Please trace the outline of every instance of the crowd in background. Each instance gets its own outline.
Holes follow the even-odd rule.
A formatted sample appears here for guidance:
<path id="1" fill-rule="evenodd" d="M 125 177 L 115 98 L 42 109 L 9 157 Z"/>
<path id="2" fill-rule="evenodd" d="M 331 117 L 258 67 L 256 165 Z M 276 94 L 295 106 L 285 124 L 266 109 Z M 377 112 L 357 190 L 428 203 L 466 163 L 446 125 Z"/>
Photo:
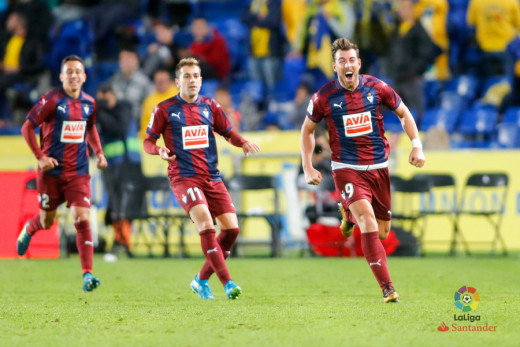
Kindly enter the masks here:
<path id="1" fill-rule="evenodd" d="M 200 60 L 204 79 L 201 93 L 213 97 L 222 105 L 233 124 L 241 130 L 300 129 L 310 97 L 324 82 L 334 77 L 330 52 L 331 42 L 340 37 L 346 37 L 359 44 L 363 73 L 368 73 L 392 84 L 412 111 L 421 130 L 426 132 L 426 145 L 433 148 L 466 147 L 520 147 L 519 123 L 520 39 L 520 2 L 516 0 L 267 0 L 178 1 L 158 0 L 0 0 L 0 133 L 17 134 L 27 112 L 40 95 L 57 85 L 61 59 L 68 54 L 77 54 L 85 59 L 87 76 L 85 90 L 92 95 L 113 91 L 118 100 L 127 102 L 131 111 L 125 113 L 130 138 L 143 137 L 153 105 L 177 93 L 172 70 L 182 57 L 193 56 Z M 389 130 L 399 131 L 398 118 L 390 115 L 384 119 Z"/>

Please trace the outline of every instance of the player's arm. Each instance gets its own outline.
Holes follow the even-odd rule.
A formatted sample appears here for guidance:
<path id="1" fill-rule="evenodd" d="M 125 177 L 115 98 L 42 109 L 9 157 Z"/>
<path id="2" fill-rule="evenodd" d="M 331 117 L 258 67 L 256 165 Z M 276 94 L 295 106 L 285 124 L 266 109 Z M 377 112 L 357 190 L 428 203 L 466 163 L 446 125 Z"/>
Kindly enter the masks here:
<path id="1" fill-rule="evenodd" d="M 313 167 L 312 162 L 312 154 L 314 150 L 315 144 L 315 137 L 314 135 L 317 124 L 306 117 L 302 126 L 301 131 L 301 146 L 302 166 L 304 171 L 305 179 L 307 183 L 312 185 L 316 185 L 320 183 L 322 179 L 321 173 Z"/>
<path id="2" fill-rule="evenodd" d="M 44 172 L 51 169 L 58 165 L 57 159 L 46 156 L 39 147 L 36 137 L 34 129 L 35 129 L 35 124 L 31 120 L 27 119 L 24 123 L 22 127 L 22 134 L 29 147 L 37 159 L 38 161 L 38 165 Z"/>
<path id="3" fill-rule="evenodd" d="M 88 144 L 92 147 L 97 159 L 97 168 L 100 169 L 106 168 L 108 166 L 107 161 L 104 155 L 100 141 L 99 135 L 96 127 L 93 125 L 87 128 L 87 132 L 86 136 Z"/>
<path id="4" fill-rule="evenodd" d="M 226 140 L 233 145 L 237 147 L 242 148 L 246 158 L 250 153 L 252 154 L 256 153 L 260 151 L 260 147 L 256 144 L 245 139 L 232 128 L 228 132 L 223 135 Z"/>
<path id="5" fill-rule="evenodd" d="M 414 119 L 411 113 L 406 105 L 402 101 L 399 106 L 393 111 L 400 119 L 403 129 L 410 139 L 412 143 L 412 150 L 409 157 L 409 163 L 417 167 L 422 167 L 425 163 L 425 157 L 422 148 L 422 144 L 419 135 L 418 129 Z"/>
<path id="6" fill-rule="evenodd" d="M 163 160 L 170 161 L 174 161 L 176 157 L 175 153 L 171 155 L 171 151 L 165 146 L 158 146 L 156 145 L 157 139 L 149 134 L 147 134 L 144 140 L 143 145 L 145 152 L 152 155 L 159 155 Z"/>

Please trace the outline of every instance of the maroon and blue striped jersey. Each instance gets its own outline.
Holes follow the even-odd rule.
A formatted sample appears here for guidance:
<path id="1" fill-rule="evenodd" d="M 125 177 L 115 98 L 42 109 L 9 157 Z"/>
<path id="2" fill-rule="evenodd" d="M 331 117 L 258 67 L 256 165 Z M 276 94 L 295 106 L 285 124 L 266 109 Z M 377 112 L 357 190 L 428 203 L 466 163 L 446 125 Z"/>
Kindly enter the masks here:
<path id="1" fill-rule="evenodd" d="M 158 139 L 162 133 L 166 147 L 176 156 L 176 160 L 169 162 L 168 175 L 175 180 L 184 177 L 193 177 L 198 176 L 207 177 L 213 180 L 221 180 L 220 172 L 217 167 L 218 159 L 216 142 L 214 132 L 224 135 L 232 129 L 232 125 L 218 103 L 211 98 L 201 95 L 192 103 L 187 103 L 178 94 L 158 104 L 154 110 L 147 128 L 147 133 L 153 137 Z"/>
<path id="2" fill-rule="evenodd" d="M 68 177 L 89 174 L 88 166 L 89 162 L 88 149 L 86 138 L 86 131 L 95 125 L 96 113 L 96 104 L 94 98 L 82 91 L 77 99 L 68 96 L 62 88 L 56 88 L 42 96 L 29 112 L 26 118 L 36 126 L 40 126 L 40 146 L 44 155 L 57 159 L 58 165 L 51 170 L 45 171 L 46 175 L 61 177 Z"/>
<path id="3" fill-rule="evenodd" d="M 352 91 L 345 90 L 336 79 L 327 83 L 311 98 L 307 111 L 307 117 L 315 123 L 325 119 L 328 128 L 330 145 L 332 152 L 331 161 L 353 166 L 379 164 L 383 166 L 387 161 L 389 153 L 389 144 L 384 135 L 383 118 L 379 108 L 383 105 L 394 111 L 401 103 L 401 98 L 391 87 L 384 82 L 370 75 L 360 75 L 358 87 Z"/>

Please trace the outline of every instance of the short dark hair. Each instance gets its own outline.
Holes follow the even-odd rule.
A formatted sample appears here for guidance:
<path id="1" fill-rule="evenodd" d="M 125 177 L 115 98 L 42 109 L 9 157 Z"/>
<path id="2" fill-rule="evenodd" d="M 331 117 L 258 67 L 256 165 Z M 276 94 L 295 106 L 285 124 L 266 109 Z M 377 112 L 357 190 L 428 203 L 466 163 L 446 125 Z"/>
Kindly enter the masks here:
<path id="1" fill-rule="evenodd" d="M 76 55 L 71 55 L 64 57 L 61 63 L 61 70 L 65 64 L 70 61 L 76 61 L 80 62 L 83 66 L 83 68 L 85 68 L 85 64 L 83 59 L 80 57 Z"/>
<path id="2" fill-rule="evenodd" d="M 332 57 L 335 62 L 335 55 L 337 51 L 342 50 L 347 51 L 353 49 L 356 51 L 357 58 L 359 58 L 359 50 L 358 46 L 354 43 L 345 38 L 339 38 L 334 41 L 332 45 Z"/>
<path id="3" fill-rule="evenodd" d="M 180 70 L 185 66 L 198 66 L 200 71 L 201 69 L 200 64 L 198 60 L 197 59 L 192 57 L 187 57 L 189 58 L 184 58 L 180 60 L 176 67 L 175 72 L 175 77 L 178 78 L 180 73 Z"/>

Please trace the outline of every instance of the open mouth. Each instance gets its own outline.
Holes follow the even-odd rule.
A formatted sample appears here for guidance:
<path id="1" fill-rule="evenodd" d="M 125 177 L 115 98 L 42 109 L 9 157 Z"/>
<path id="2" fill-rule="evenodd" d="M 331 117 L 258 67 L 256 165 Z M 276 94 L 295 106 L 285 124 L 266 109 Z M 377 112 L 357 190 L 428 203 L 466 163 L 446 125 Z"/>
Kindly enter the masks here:
<path id="1" fill-rule="evenodd" d="M 345 77 L 350 80 L 353 78 L 353 72 L 349 72 L 351 71 L 345 73 Z"/>

